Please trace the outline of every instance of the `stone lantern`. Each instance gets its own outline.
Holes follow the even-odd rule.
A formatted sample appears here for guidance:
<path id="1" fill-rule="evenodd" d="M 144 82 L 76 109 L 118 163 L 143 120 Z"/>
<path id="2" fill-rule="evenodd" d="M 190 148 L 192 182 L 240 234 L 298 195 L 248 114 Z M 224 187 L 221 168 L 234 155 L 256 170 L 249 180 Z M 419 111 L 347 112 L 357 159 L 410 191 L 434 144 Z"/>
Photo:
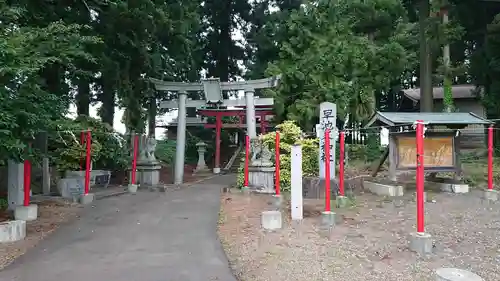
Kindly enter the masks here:
<path id="1" fill-rule="evenodd" d="M 206 173 L 210 173 L 210 171 L 207 166 L 205 161 L 206 143 L 202 141 L 201 141 L 196 144 L 196 145 L 199 157 L 198 159 L 197 166 L 194 172 L 195 174 Z"/>

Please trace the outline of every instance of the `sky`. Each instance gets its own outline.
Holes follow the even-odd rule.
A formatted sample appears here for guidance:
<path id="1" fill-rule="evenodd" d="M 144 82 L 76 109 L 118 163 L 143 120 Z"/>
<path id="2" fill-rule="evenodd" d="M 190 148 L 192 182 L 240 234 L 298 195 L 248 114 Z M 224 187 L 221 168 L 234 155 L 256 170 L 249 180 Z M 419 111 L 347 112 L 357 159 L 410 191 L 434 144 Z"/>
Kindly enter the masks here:
<path id="1" fill-rule="evenodd" d="M 121 122 L 124 112 L 124 110 L 117 107 L 115 108 L 114 123 L 114 129 L 118 132 L 122 134 L 126 132 L 126 126 Z M 168 113 L 163 116 L 157 116 L 157 124 L 160 123 L 165 124 L 163 123 L 168 123 L 173 119 L 177 117 L 177 111 L 173 111 Z M 90 116 L 95 118 L 99 118 L 97 113 L 100 106 L 100 102 L 98 104 L 90 106 Z M 165 128 L 156 128 L 155 134 L 159 140 L 160 139 L 163 138 L 165 132 Z M 77 114 L 76 106 L 73 103 L 70 107 L 70 112 L 68 116 L 72 118 L 76 118 Z"/>

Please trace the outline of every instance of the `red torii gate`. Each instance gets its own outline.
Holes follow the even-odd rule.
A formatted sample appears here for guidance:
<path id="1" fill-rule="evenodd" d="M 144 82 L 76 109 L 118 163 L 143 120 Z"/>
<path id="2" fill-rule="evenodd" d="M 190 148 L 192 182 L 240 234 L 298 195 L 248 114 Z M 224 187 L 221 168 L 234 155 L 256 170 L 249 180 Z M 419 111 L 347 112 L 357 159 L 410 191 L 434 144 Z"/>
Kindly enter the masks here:
<path id="1" fill-rule="evenodd" d="M 216 137 L 215 144 L 216 142 L 215 159 L 214 168 L 220 168 L 220 153 L 221 131 L 222 128 L 246 128 L 246 124 L 244 121 L 246 114 L 246 106 L 241 106 L 234 109 L 221 108 L 207 109 L 198 109 L 198 114 L 208 117 L 216 117 L 216 124 L 204 124 L 204 127 L 209 129 L 216 128 Z M 271 108 L 264 106 L 256 106 L 255 110 L 256 112 L 256 116 L 260 116 L 260 124 L 261 134 L 266 134 L 266 129 L 269 125 L 266 119 L 266 116 L 273 116 L 274 114 Z M 231 123 L 222 124 L 222 118 L 223 116 L 228 117 L 238 117 L 239 123 L 235 124 Z"/>

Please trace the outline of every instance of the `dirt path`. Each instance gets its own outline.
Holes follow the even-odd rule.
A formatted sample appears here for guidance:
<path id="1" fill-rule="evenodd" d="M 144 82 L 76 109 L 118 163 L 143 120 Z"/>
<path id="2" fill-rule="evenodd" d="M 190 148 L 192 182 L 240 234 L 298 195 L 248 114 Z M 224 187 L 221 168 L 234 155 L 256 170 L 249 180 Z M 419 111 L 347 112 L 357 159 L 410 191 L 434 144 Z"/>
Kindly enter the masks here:
<path id="1" fill-rule="evenodd" d="M 435 281 L 434 270 L 440 267 L 456 267 L 469 270 L 481 276 L 486 281 L 500 281 L 500 204 L 490 205 L 482 202 L 476 192 L 465 195 L 441 194 L 428 194 L 435 202 L 426 203 L 426 231 L 432 235 L 435 241 L 434 254 L 422 257 L 407 250 L 407 235 L 415 229 L 415 204 L 411 195 L 407 195 L 401 200 L 384 200 L 369 194 L 361 194 L 357 196 L 353 206 L 337 211 L 338 224 L 330 237 L 323 237 L 318 232 L 319 215 L 323 205 L 321 201 L 305 201 L 304 213 L 305 218 L 301 224 L 291 226 L 287 214 L 282 230 L 272 233 L 263 232 L 260 227 L 260 211 L 271 209 L 269 196 L 257 195 L 246 196 L 239 193 L 224 194 L 222 200 L 222 212 L 220 220 L 219 234 L 235 271 L 242 281 L 262 281 L 266 280 L 281 281 L 307 280 L 350 281 L 376 280 L 393 281 Z"/>

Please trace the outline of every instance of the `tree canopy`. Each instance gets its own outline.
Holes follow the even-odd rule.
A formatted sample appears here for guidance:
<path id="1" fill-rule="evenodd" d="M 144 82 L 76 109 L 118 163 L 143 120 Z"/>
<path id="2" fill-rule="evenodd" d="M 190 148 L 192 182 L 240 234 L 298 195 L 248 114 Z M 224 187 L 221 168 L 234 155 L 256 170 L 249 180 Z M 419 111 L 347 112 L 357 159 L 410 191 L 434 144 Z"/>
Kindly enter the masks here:
<path id="1" fill-rule="evenodd" d="M 293 119 L 305 129 L 310 129 L 317 122 L 319 102 L 330 101 L 339 104 L 339 120 L 349 119 L 351 123 L 362 123 L 377 109 L 394 110 L 401 89 L 418 86 L 423 87 L 423 110 L 432 110 L 431 86 L 443 86 L 444 75 L 453 84 L 474 84 L 484 90 L 483 101 L 491 118 L 500 118 L 499 94 L 500 85 L 496 78 L 499 71 L 500 2 L 465 0 L 434 1 L 424 0 L 318 0 L 209 0 L 88 0 L 60 1 L 0 0 L 0 24 L 2 35 L 0 39 L 0 80 L 3 86 L 0 90 L 0 160 L 22 157 L 25 146 L 41 130 L 52 130 L 60 122 L 67 122 L 65 116 L 71 103 L 76 104 L 79 115 L 89 115 L 89 105 L 100 104 L 99 116 L 103 122 L 112 126 L 116 107 L 125 108 L 124 122 L 129 130 L 143 132 L 147 126 L 153 129 L 159 101 L 172 98 L 172 94 L 156 92 L 148 81 L 148 76 L 173 81 L 198 81 L 203 72 L 226 81 L 243 78 L 252 79 L 278 74 L 283 75 L 280 87 L 257 94 L 275 97 L 275 110 L 278 120 Z M 450 44 L 450 66 L 443 66 L 442 46 Z M 450 23 L 441 24 L 442 9 L 448 11 Z"/>

